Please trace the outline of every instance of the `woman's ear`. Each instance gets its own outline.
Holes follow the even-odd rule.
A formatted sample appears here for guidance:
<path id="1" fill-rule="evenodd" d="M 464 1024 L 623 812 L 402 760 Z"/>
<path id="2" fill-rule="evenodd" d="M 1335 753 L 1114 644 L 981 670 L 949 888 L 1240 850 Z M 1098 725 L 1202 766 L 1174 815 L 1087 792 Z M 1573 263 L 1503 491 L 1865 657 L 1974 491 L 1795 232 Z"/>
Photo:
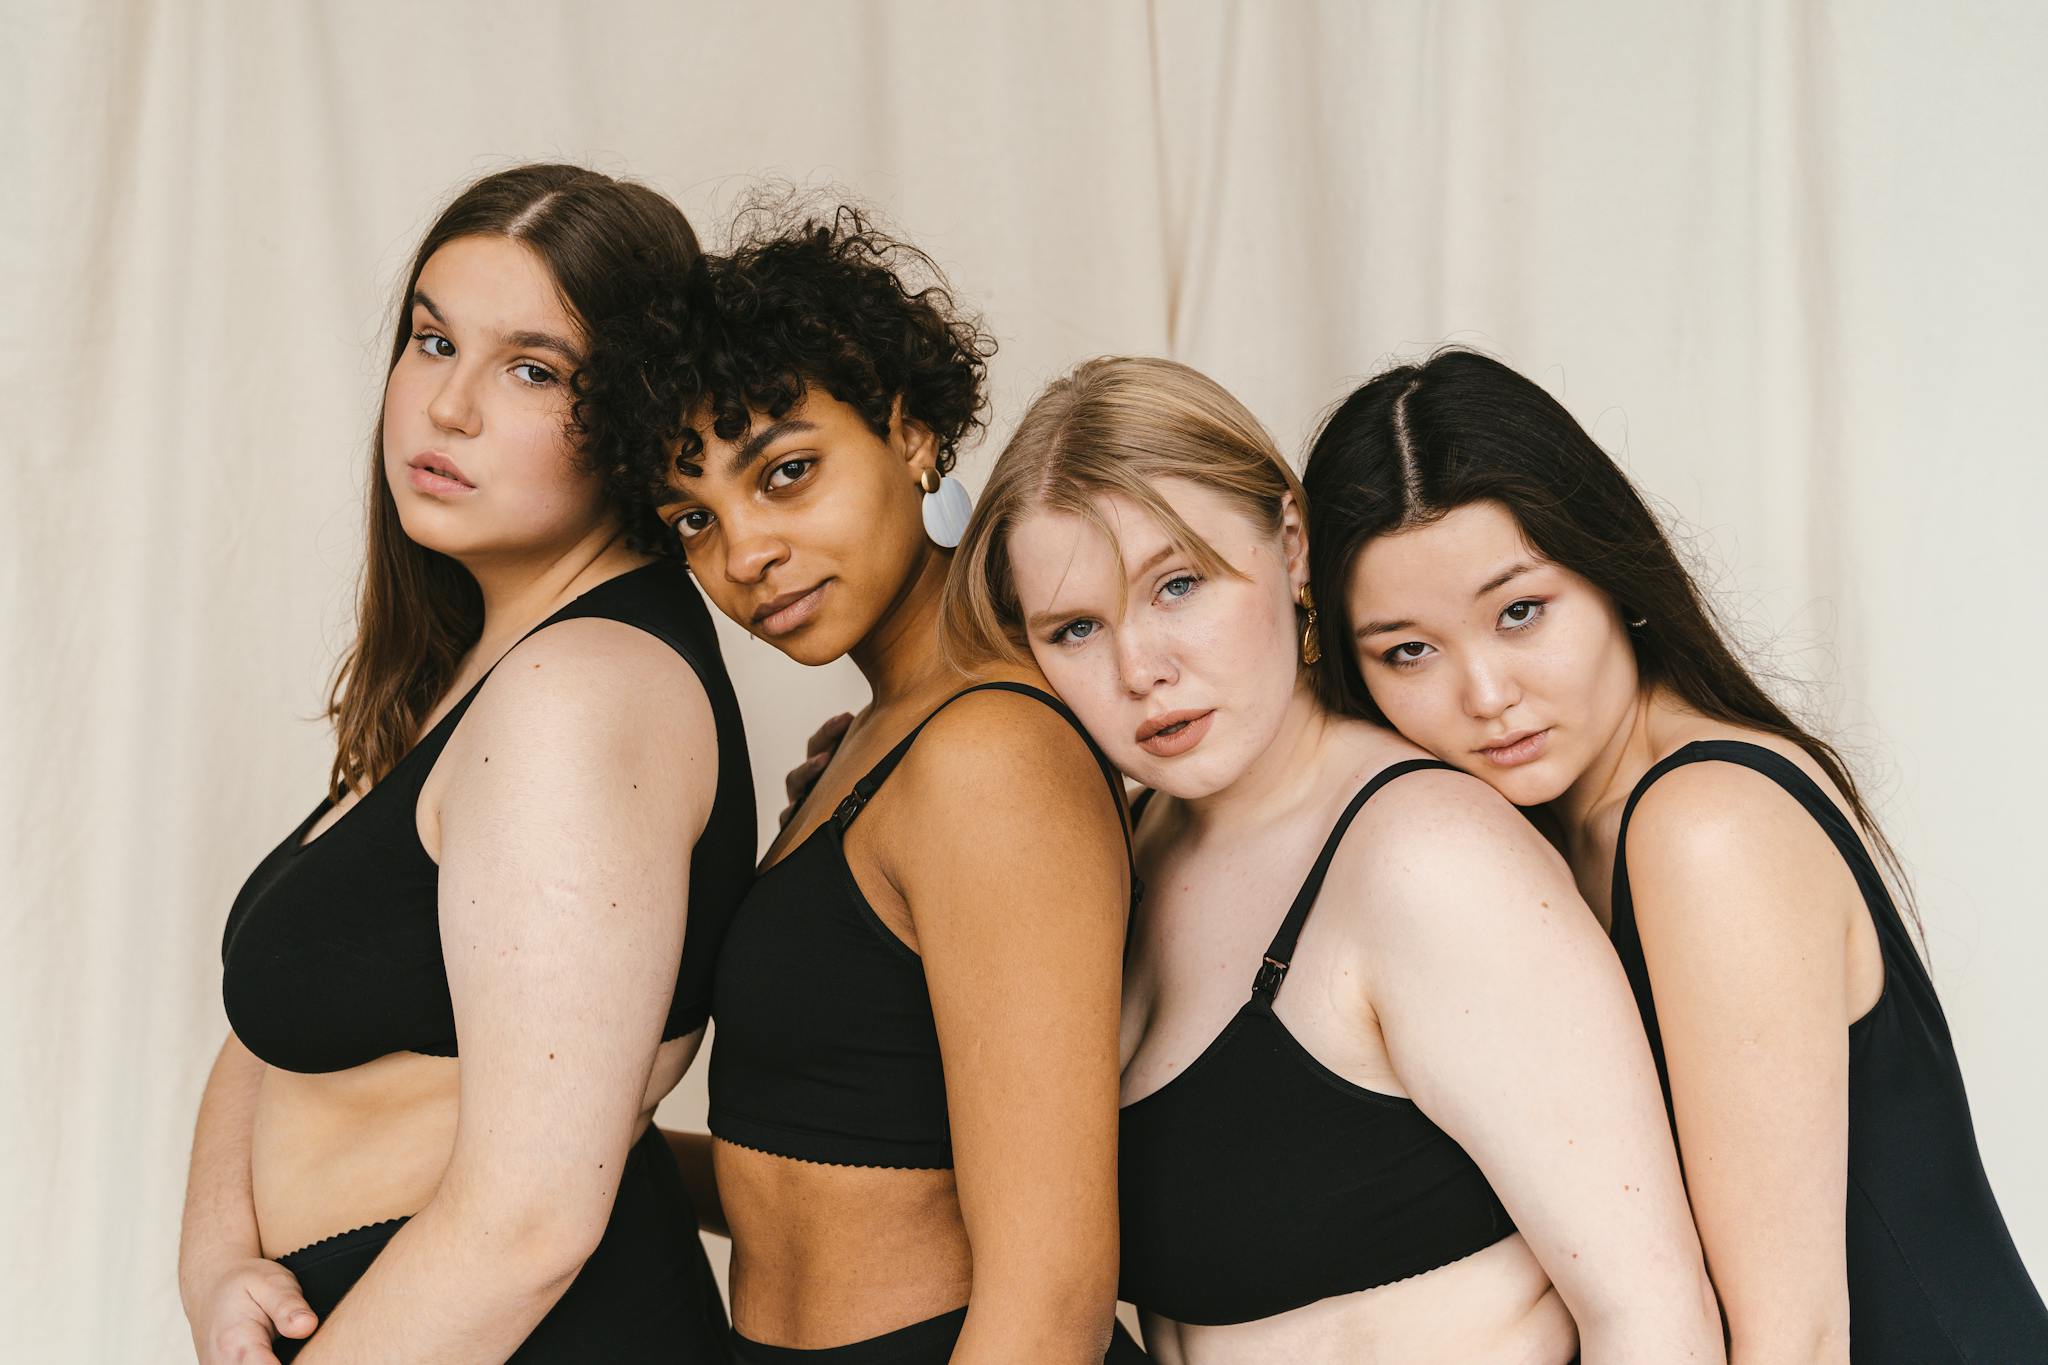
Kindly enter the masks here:
<path id="1" fill-rule="evenodd" d="M 924 423 L 905 415 L 900 393 L 892 401 L 890 420 L 890 441 L 906 464 L 914 481 L 919 480 L 927 469 L 938 472 L 939 449 L 935 434 Z"/>
<path id="2" fill-rule="evenodd" d="M 1290 595 L 1298 597 L 1301 589 L 1308 580 L 1308 532 L 1296 494 L 1290 491 L 1283 499 L 1281 523 L 1281 536 L 1284 567 L 1287 573 Z"/>

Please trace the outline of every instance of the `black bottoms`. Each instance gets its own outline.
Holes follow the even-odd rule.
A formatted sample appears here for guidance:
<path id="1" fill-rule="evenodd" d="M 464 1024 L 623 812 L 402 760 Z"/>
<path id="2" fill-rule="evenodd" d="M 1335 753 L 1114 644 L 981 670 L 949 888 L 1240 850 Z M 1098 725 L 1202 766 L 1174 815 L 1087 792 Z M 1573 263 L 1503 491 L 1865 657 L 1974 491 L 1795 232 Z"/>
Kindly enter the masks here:
<path id="1" fill-rule="evenodd" d="M 721 1365 L 729 1360 L 725 1313 L 697 1231 L 695 1216 L 666 1143 L 652 1126 L 629 1152 L 610 1221 L 598 1248 L 560 1300 L 510 1359 L 520 1365 L 657 1362 L 667 1365 Z M 344 1233 L 283 1256 L 280 1262 L 297 1277 L 306 1300 L 323 1322 L 406 1221 L 402 1217 Z M 292 1361 L 304 1342 L 278 1337 L 271 1348 L 281 1361 Z"/>
<path id="2" fill-rule="evenodd" d="M 773 1346 L 752 1342 L 734 1331 L 730 1339 L 734 1365 L 946 1365 L 965 1321 L 967 1311 L 964 1307 L 871 1339 L 835 1347 L 808 1349 Z M 1125 1365 L 1150 1360 L 1119 1322 L 1105 1358 L 1105 1365 Z"/>

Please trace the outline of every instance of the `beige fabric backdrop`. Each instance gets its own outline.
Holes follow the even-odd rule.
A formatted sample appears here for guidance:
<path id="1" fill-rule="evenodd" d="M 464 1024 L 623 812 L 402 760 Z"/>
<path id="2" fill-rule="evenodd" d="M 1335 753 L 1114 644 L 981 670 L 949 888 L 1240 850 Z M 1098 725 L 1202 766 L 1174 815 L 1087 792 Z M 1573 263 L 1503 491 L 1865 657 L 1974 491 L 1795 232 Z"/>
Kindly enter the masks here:
<path id="1" fill-rule="evenodd" d="M 635 174 L 677 196 L 708 237 L 751 176 L 848 183 L 944 261 L 1005 342 L 994 372 L 998 440 L 1037 386 L 1076 358 L 1109 350 L 1174 354 L 1230 383 L 1297 452 L 1317 413 L 1387 358 L 1455 339 L 1483 345 L 1543 379 L 1678 517 L 1728 612 L 1849 743 L 1915 876 L 1989 1165 L 2024 1253 L 2048 1275 L 2048 1177 L 2038 1165 L 2044 895 L 2029 853 L 2046 805 L 2038 787 L 2042 447 L 2031 420 L 2048 340 L 2048 273 L 2041 261 L 2048 12 L 2028 3 L 1643 5 L 1620 0 L 1519 3 L 877 5 L 9 3 L 0 32 L 0 116 L 4 116 L 4 613 L 0 692 L 5 1225 L 0 1237 L 0 1355 L 10 1360 L 175 1361 L 187 1352 L 172 1266 L 190 1119 L 222 1027 L 216 950 L 223 912 L 248 868 L 314 799 L 326 767 L 320 686 L 348 631 L 365 451 L 392 291 L 415 237 L 460 181 L 513 160 L 558 156 Z M 810 722 L 859 698 L 849 669 L 810 673 L 728 635 L 769 815 Z M 701 1118 L 702 1063 L 663 1115 Z M 965 463 L 977 484 L 995 443 Z"/>

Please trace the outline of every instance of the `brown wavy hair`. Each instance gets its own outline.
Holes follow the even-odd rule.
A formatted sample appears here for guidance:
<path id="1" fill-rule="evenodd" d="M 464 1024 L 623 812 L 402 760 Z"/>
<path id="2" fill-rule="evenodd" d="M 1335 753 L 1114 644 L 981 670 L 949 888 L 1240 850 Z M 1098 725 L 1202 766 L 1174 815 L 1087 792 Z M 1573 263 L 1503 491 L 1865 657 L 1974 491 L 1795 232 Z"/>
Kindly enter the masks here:
<path id="1" fill-rule="evenodd" d="M 330 800 L 380 781 L 414 743 L 421 724 L 449 687 L 461 660 L 481 636 L 483 612 L 480 592 L 472 576 L 453 559 L 416 543 L 405 533 L 384 474 L 382 402 L 370 444 L 366 551 L 354 641 L 336 666 L 326 708 L 336 730 L 336 752 L 330 774 Z M 395 368 L 411 339 L 412 299 L 425 263 L 441 246 L 460 237 L 495 236 L 522 243 L 547 266 L 564 303 L 589 335 L 611 319 L 643 309 L 651 292 L 691 272 L 701 255 L 694 232 L 678 207 L 652 189 L 569 164 L 528 164 L 487 175 L 465 188 L 436 219 L 420 243 L 398 297 L 386 375 Z M 579 375 L 572 377 L 571 435 L 582 452 L 606 429 L 604 396 Z M 633 522 L 639 510 L 617 506 L 629 539 L 644 546 L 673 539 Z"/>

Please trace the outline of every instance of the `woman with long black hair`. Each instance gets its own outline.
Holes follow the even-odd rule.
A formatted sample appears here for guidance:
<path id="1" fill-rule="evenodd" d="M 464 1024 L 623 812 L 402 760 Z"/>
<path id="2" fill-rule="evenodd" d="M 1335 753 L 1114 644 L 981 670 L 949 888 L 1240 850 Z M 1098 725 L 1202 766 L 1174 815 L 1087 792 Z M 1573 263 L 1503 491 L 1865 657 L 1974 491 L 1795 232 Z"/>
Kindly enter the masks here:
<path id="1" fill-rule="evenodd" d="M 1663 1078 L 1693 1210 L 1737 1365 L 1760 1361 L 1993 1362 L 2048 1359 L 2048 1313 L 2019 1258 L 1981 1166 L 1954 1045 L 1898 900 L 1898 864 L 1840 755 L 1771 700 L 1725 640 L 1665 535 L 1623 472 L 1542 388 L 1488 357 L 1450 350 L 1375 377 L 1334 410 L 1306 465 L 1312 570 L 1324 593 L 1318 685 L 1330 708 L 1385 723 L 1554 824 L 1585 899 L 1609 922 Z"/>

